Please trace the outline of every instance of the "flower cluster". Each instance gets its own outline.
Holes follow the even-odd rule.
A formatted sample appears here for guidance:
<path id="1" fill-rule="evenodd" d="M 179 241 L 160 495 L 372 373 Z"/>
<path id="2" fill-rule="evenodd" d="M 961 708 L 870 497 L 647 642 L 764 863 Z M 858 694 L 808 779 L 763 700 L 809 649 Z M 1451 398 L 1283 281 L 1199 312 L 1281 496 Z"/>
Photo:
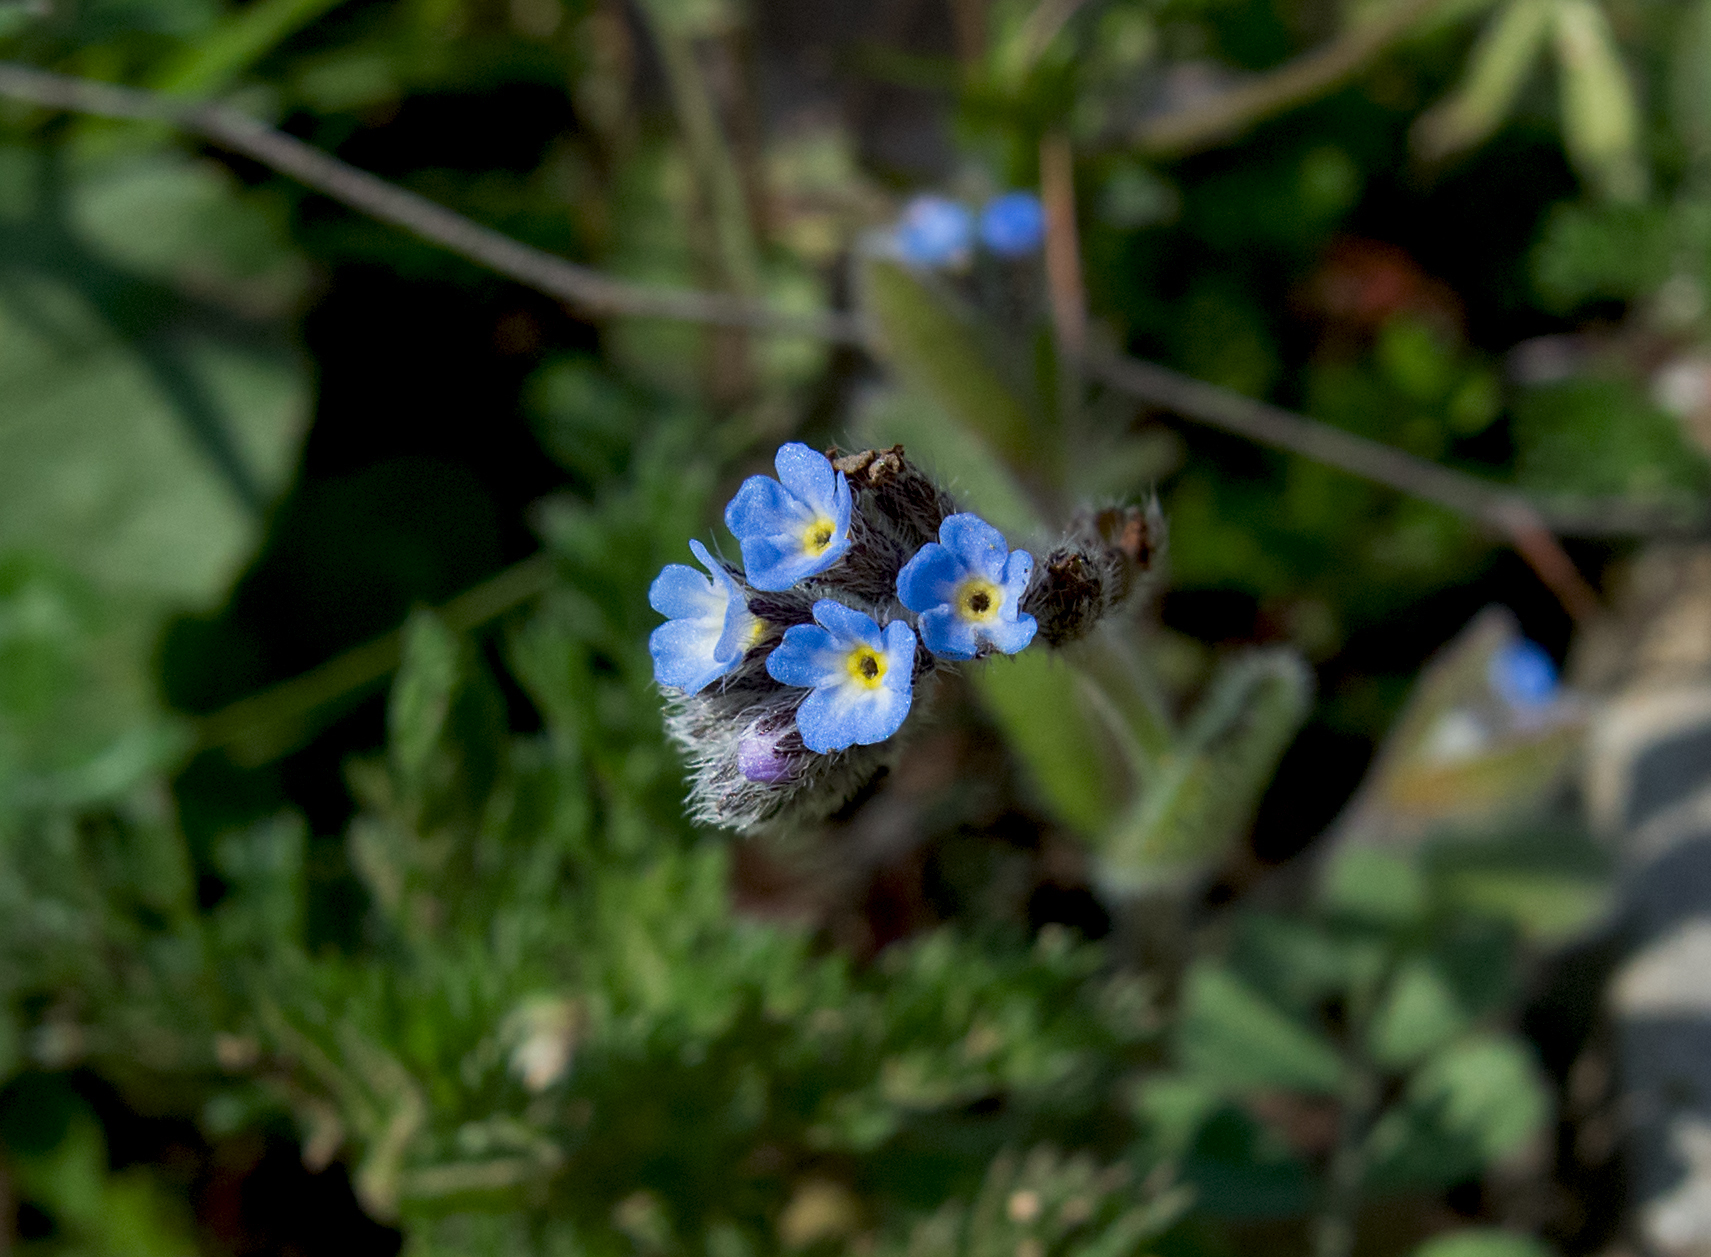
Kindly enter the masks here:
<path id="1" fill-rule="evenodd" d="M 832 459 L 800 443 L 789 443 L 776 452 L 776 478 L 757 474 L 743 483 L 723 515 L 741 550 L 741 567 L 716 558 L 697 540 L 688 544 L 704 571 L 677 563 L 666 566 L 648 591 L 652 608 L 668 618 L 649 637 L 655 678 L 667 695 L 667 726 L 692 766 L 691 808 L 700 820 L 744 830 L 805 810 L 832 811 L 883 767 L 924 687 L 947 664 L 1022 651 L 1038 636 L 1053 646 L 1081 635 L 1130 588 L 1128 570 L 1147 558 L 1112 530 L 1158 528 L 1157 519 L 1134 511 L 1105 514 L 1121 523 L 1086 524 L 1036 570 L 1035 560 L 981 518 L 965 512 L 904 457 L 901 447 Z"/>
<path id="2" fill-rule="evenodd" d="M 1015 191 L 991 198 L 976 216 L 961 202 L 931 193 L 915 197 L 905 207 L 892 233 L 899 256 L 909 265 L 925 269 L 958 269 L 968 264 L 976 240 L 1000 258 L 1017 259 L 1038 251 L 1045 237 L 1045 213 L 1039 198 L 1031 192 Z"/>

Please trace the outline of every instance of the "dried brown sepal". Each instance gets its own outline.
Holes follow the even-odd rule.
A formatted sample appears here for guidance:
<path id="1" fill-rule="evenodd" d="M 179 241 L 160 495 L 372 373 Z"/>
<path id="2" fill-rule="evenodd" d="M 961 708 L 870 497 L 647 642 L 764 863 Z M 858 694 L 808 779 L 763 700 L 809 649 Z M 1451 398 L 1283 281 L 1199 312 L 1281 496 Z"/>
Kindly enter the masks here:
<path id="1" fill-rule="evenodd" d="M 1168 540 L 1163 516 L 1156 499 L 1143 507 L 1111 508 L 1079 519 L 1067 538 L 1039 563 L 1021 603 L 1021 611 L 1036 617 L 1041 641 L 1056 648 L 1084 637 L 1132 593 L 1161 560 Z"/>

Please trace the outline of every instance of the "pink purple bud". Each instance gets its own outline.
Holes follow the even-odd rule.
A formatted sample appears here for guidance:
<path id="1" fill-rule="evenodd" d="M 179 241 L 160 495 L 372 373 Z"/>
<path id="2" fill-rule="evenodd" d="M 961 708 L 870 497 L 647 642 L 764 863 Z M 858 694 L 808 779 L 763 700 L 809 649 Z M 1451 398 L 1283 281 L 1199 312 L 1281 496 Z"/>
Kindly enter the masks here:
<path id="1" fill-rule="evenodd" d="M 738 768 L 749 781 L 773 785 L 790 775 L 791 766 L 788 757 L 779 752 L 777 746 L 777 734 L 744 733 L 739 743 L 737 753 Z"/>

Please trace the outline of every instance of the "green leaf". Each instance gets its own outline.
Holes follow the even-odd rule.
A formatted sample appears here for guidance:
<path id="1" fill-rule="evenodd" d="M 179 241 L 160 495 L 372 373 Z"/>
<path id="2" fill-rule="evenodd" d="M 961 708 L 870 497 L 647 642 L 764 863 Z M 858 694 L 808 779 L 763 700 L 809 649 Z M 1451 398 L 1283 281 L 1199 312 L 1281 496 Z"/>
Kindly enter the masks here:
<path id="1" fill-rule="evenodd" d="M 1533 1236 L 1494 1228 L 1469 1228 L 1447 1232 L 1429 1239 L 1414 1250 L 1412 1257 L 1550 1257 L 1552 1250 Z"/>
<path id="2" fill-rule="evenodd" d="M 1633 88 L 1603 10 L 1594 0 L 1554 0 L 1554 30 L 1559 66 L 1564 138 L 1569 154 L 1583 175 L 1602 196 L 1614 201 L 1637 202 L 1645 196 L 1648 180 L 1640 149 L 1640 118 Z"/>
<path id="3" fill-rule="evenodd" d="M 1166 1156 L 1179 1156 L 1185 1152 L 1204 1122 L 1219 1106 L 1223 1099 L 1218 1088 L 1202 1076 L 1191 1074 L 1160 1073 L 1147 1076 L 1133 1089 L 1134 1112 L 1147 1126 L 1150 1137 Z"/>
<path id="4" fill-rule="evenodd" d="M 1675 36 L 1670 82 L 1671 117 L 1677 132 L 1683 139 L 1703 181 L 1711 158 L 1711 0 L 1695 0 L 1681 7 L 1680 24 Z"/>
<path id="5" fill-rule="evenodd" d="M 1000 373 L 1001 354 L 988 331 L 923 278 L 896 263 L 872 257 L 862 266 L 863 308 L 880 330 L 885 359 L 907 383 L 933 398 L 945 414 L 1007 461 L 1013 472 L 1048 484 L 1055 483 L 1057 469 L 1050 461 L 1055 442 L 1047 441 L 1037 407 L 1022 399 L 1016 384 Z"/>
<path id="6" fill-rule="evenodd" d="M 461 679 L 461 644 L 435 615 L 417 612 L 406 625 L 403 660 L 391 691 L 388 709 L 388 749 L 394 770 L 407 782 L 420 782 L 445 732 L 452 702 Z"/>
<path id="7" fill-rule="evenodd" d="M 1333 854 L 1324 875 L 1321 891 L 1322 902 L 1332 911 L 1363 919 L 1391 925 L 1406 925 L 1418 919 L 1426 911 L 1428 901 L 1426 880 L 1413 862 L 1403 857 L 1366 846 L 1345 846 Z"/>
<path id="8" fill-rule="evenodd" d="M 1134 887 L 1178 879 L 1220 857 L 1251 821 L 1261 796 L 1310 708 L 1313 685 L 1310 671 L 1292 650 L 1254 651 L 1230 661 L 1218 670 L 1181 736 L 1143 782 L 1132 809 L 1099 840 L 1101 877 L 1113 886 Z"/>
<path id="9" fill-rule="evenodd" d="M 1685 438 L 1680 423 L 1657 406 L 1631 381 L 1619 378 L 1583 378 L 1524 390 L 1515 398 L 1513 430 L 1518 452 L 1517 480 L 1526 487 L 1552 493 L 1686 499 L 1711 485 L 1711 465 Z"/>
<path id="10" fill-rule="evenodd" d="M 1467 1028 L 1467 1017 L 1449 984 L 1429 961 L 1414 958 L 1403 965 L 1394 977 L 1372 1022 L 1369 1034 L 1369 1049 L 1378 1062 L 1393 1067 L 1412 1066 Z"/>
<path id="11" fill-rule="evenodd" d="M 1553 0 L 1509 0 L 1489 22 L 1472 52 L 1463 78 L 1451 95 L 1420 117 L 1414 131 L 1414 143 L 1427 158 L 1439 158 L 1476 145 L 1490 136 L 1509 113 L 1541 51 L 1550 26 Z"/>
<path id="12" fill-rule="evenodd" d="M 220 93 L 275 47 L 340 4 L 343 0 L 258 0 L 225 15 L 211 30 L 202 34 L 189 49 L 169 62 L 155 77 L 156 90 L 188 96 L 208 96 Z"/>
<path id="13" fill-rule="evenodd" d="M 1408 1099 L 1413 1106 L 1430 1114 L 1433 1122 L 1445 1131 L 1466 1138 L 1488 1164 L 1517 1151 L 1542 1129 L 1551 1109 L 1548 1094 L 1530 1053 L 1518 1039 L 1493 1035 L 1480 1035 L 1454 1044 L 1430 1058 L 1409 1082 Z"/>
<path id="14" fill-rule="evenodd" d="M 128 161 L 117 184 L 108 168 L 73 176 L 69 211 L 49 191 L 68 176 L 39 156 L 13 157 L 9 173 L 35 182 L 26 218 L 0 224 L 0 531 L 0 549 L 46 553 L 106 590 L 149 598 L 175 610 L 217 603 L 258 539 L 261 510 L 286 480 L 306 418 L 308 391 L 302 365 L 278 335 L 179 292 L 156 277 L 169 270 L 229 300 L 242 296 L 226 267 L 231 253 L 198 242 L 213 222 L 245 217 L 229 184 L 212 200 L 203 169 L 163 157 L 147 168 Z M 152 235 L 162 219 L 173 219 L 187 198 L 202 206 L 202 232 L 175 234 L 170 248 Z M 162 193 L 177 181 L 185 196 Z"/>
<path id="15" fill-rule="evenodd" d="M 1552 209 L 1532 258 L 1534 282 L 1544 300 L 1556 312 L 1567 313 L 1585 301 L 1603 298 L 1631 299 L 1653 292 L 1669 278 L 1684 253 L 1705 253 L 1705 241 L 1691 239 L 1696 233 L 1682 230 L 1696 225 L 1677 210 L 1661 205 L 1597 205 L 1563 204 Z"/>
<path id="16" fill-rule="evenodd" d="M 1445 878 L 1448 897 L 1472 910 L 1509 921 L 1529 940 L 1548 946 L 1561 945 L 1603 917 L 1611 905 L 1612 887 L 1608 879 L 1570 874 L 1553 874 L 1536 870 L 1464 869 Z"/>
<path id="17" fill-rule="evenodd" d="M 1230 972 L 1201 961 L 1191 969 L 1185 983 L 1178 1039 L 1179 1055 L 1184 1065 L 1230 1093 L 1277 1088 L 1335 1094 L 1343 1083 L 1343 1064 L 1337 1052 L 1323 1037 L 1295 1021 Z"/>
<path id="18" fill-rule="evenodd" d="M 994 658 L 970 674 L 984 705 L 993 713 L 1048 806 L 1059 819 L 1085 835 L 1097 834 L 1110 823 L 1120 800 L 1120 784 L 1113 750 L 1101 736 L 1100 728 L 1077 702 L 1077 674 L 1060 656 L 1036 649 L 1012 657 Z"/>

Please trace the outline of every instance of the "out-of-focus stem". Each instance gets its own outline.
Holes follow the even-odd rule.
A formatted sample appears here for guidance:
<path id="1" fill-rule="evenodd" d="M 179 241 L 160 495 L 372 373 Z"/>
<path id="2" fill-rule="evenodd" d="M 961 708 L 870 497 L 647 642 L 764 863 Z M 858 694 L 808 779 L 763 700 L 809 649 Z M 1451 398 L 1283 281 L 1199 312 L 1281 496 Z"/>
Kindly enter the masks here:
<path id="1" fill-rule="evenodd" d="M 986 51 L 988 0 L 951 0 L 950 5 L 958 60 L 965 71 L 971 71 L 978 66 Z"/>
<path id="2" fill-rule="evenodd" d="M 1076 217 L 1073 162 L 1073 152 L 1066 133 L 1052 132 L 1042 139 L 1040 150 L 1041 189 L 1046 218 L 1046 261 L 1049 296 L 1060 349 L 1066 360 L 1079 361 L 1086 352 L 1086 300 L 1082 277 Z"/>
<path id="3" fill-rule="evenodd" d="M 679 125 L 695 174 L 712 241 L 701 245 L 719 282 L 717 286 L 737 297 L 755 299 L 761 294 L 760 269 L 742 176 L 691 39 L 664 10 L 660 0 L 643 3 L 665 72 Z M 704 346 L 704 382 L 711 400 L 716 404 L 737 403 L 750 391 L 753 381 L 749 339 L 741 330 L 709 329 Z M 691 223 L 691 240 L 699 234 Z"/>
<path id="4" fill-rule="evenodd" d="M 1042 139 L 1040 150 L 1041 195 L 1046 217 L 1045 255 L 1048 293 L 1058 348 L 1058 416 L 1060 427 L 1072 423 L 1079 412 L 1082 393 L 1082 363 L 1085 356 L 1087 316 L 1076 220 L 1073 153 L 1067 134 L 1053 131 Z"/>
<path id="5" fill-rule="evenodd" d="M 1349 1257 L 1353 1249 L 1363 1181 L 1367 1168 L 1366 1144 L 1377 1104 L 1376 1081 L 1364 1071 L 1358 1071 L 1348 1083 L 1340 1113 L 1337 1144 L 1327 1168 L 1322 1204 L 1314 1220 L 1312 1237 L 1313 1257 Z"/>
<path id="6" fill-rule="evenodd" d="M 761 290 L 759 265 L 740 171 L 719 119 L 715 103 L 699 64 L 693 42 L 660 13 L 658 3 L 643 4 L 666 74 L 677 118 L 711 218 L 726 290 L 744 296 L 757 296 Z"/>

